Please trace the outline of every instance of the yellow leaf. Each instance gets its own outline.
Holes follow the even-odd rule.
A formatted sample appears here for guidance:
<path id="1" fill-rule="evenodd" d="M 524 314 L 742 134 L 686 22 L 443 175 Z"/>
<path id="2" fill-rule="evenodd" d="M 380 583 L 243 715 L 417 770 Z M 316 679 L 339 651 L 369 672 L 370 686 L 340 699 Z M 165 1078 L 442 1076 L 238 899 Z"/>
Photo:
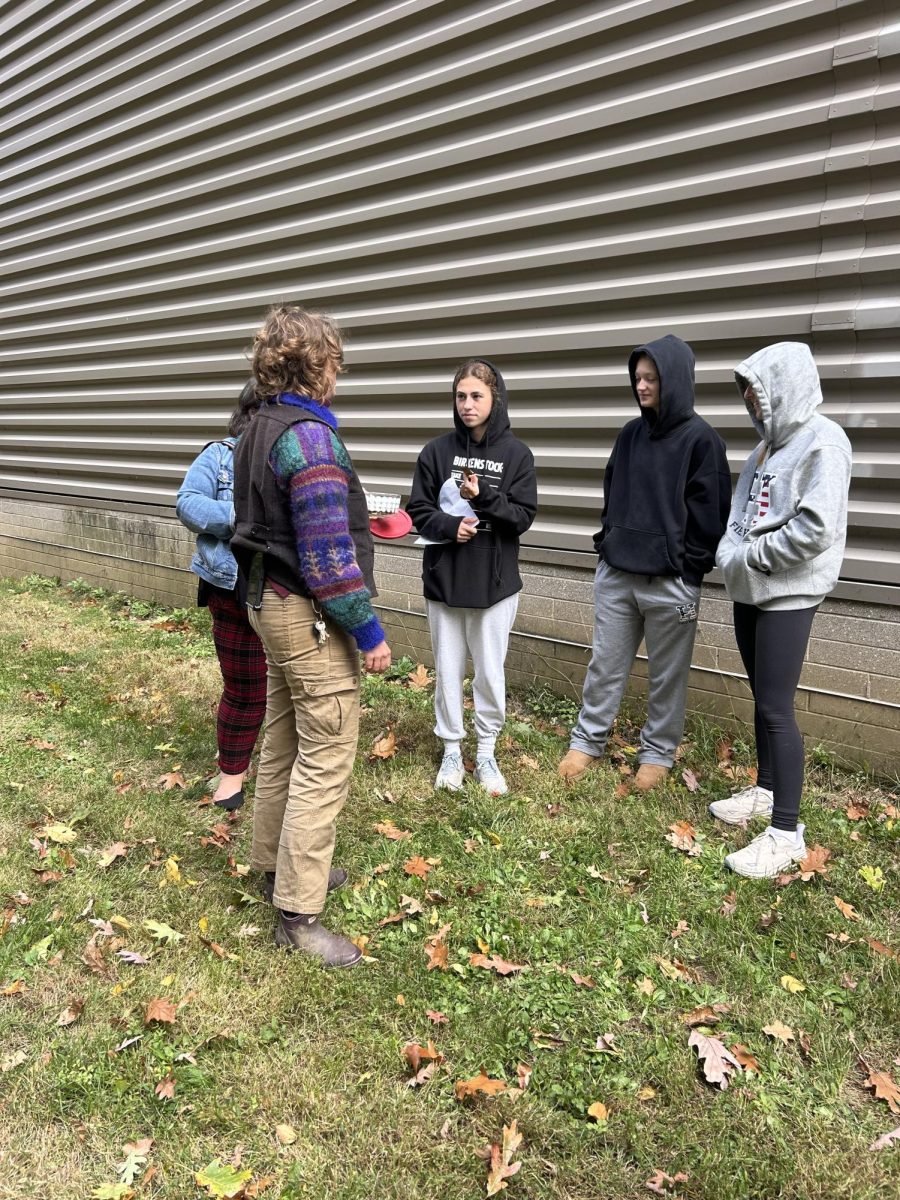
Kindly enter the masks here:
<path id="1" fill-rule="evenodd" d="M 587 1110 L 588 1115 L 599 1122 L 608 1120 L 609 1111 L 606 1105 L 598 1101 L 591 1104 Z"/>
<path id="2" fill-rule="evenodd" d="M 290 1124 L 278 1124 L 275 1128 L 276 1138 L 281 1145 L 290 1145 L 297 1141 L 297 1133 Z"/>
<path id="3" fill-rule="evenodd" d="M 201 933 L 205 935 L 208 931 L 209 927 L 209 922 L 207 916 L 201 916 L 198 920 L 198 927 Z"/>
<path id="4" fill-rule="evenodd" d="M 640 1101 L 648 1101 L 654 1099 L 657 1095 L 657 1090 L 651 1086 L 647 1085 L 637 1091 L 637 1099 Z"/>
<path id="5" fill-rule="evenodd" d="M 805 985 L 798 979 L 790 975 L 783 975 L 780 980 L 781 986 L 793 994 L 801 992 L 805 990 Z"/>
<path id="6" fill-rule="evenodd" d="M 476 942 L 481 952 L 486 955 L 490 954 L 490 949 L 489 945 L 480 938 L 476 938 Z"/>
<path id="7" fill-rule="evenodd" d="M 174 982 L 175 978 L 175 974 L 167 974 L 161 981 L 162 986 L 169 986 Z"/>
<path id="8" fill-rule="evenodd" d="M 118 915 L 114 915 L 108 919 L 111 924 L 123 930 L 127 931 L 131 929 L 131 924 L 125 917 Z"/>
<path id="9" fill-rule="evenodd" d="M 404 994 L 401 993 L 396 996 L 396 1003 L 401 1006 L 405 1006 L 405 1002 L 406 1003 Z"/>

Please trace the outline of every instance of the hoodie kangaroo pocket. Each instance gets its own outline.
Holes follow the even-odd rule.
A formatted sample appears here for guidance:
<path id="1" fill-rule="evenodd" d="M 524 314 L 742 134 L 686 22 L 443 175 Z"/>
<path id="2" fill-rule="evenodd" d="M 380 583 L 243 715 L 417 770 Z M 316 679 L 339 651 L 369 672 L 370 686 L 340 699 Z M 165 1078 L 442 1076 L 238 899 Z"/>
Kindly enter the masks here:
<path id="1" fill-rule="evenodd" d="M 628 573 L 657 576 L 678 574 L 669 556 L 666 535 L 660 532 L 652 532 L 624 527 L 614 527 L 607 532 L 602 544 L 603 558 L 614 568 Z"/>

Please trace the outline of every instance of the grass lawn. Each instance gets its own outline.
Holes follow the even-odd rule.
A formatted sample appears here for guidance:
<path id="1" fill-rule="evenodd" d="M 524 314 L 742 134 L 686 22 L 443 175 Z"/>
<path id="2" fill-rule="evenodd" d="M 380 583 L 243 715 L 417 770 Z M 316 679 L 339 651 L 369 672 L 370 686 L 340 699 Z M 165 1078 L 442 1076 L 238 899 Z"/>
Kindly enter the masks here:
<path id="1" fill-rule="evenodd" d="M 326 919 L 363 943 L 367 960 L 353 971 L 328 973 L 272 947 L 273 917 L 247 872 L 252 804 L 230 822 L 202 802 L 213 766 L 218 671 L 203 613 L 163 614 L 146 605 L 34 580 L 0 585 L 0 802 L 0 1196 L 9 1200 L 234 1195 L 289 1200 L 466 1200 L 487 1194 L 489 1164 L 477 1155 L 510 1128 L 521 1135 L 508 1197 L 610 1200 L 660 1194 L 693 1200 L 780 1197 L 866 1200 L 898 1195 L 900 1139 L 874 1150 L 875 1140 L 900 1126 L 900 1063 L 897 791 L 890 784 L 840 772 L 820 754 L 809 768 L 804 810 L 808 841 L 831 851 L 806 881 L 752 883 L 728 875 L 721 860 L 749 834 L 714 824 L 705 806 L 736 787 L 728 773 L 750 762 L 748 747 L 735 741 L 731 763 L 709 724 L 694 724 L 668 791 L 645 798 L 625 794 L 636 731 L 623 722 L 614 760 L 567 790 L 555 774 L 570 706 L 545 694 L 515 697 L 498 753 L 512 791 L 492 800 L 470 783 L 460 795 L 433 794 L 432 690 L 405 677 L 366 680 L 362 745 L 334 859 L 350 871 L 350 886 L 330 899 Z M 705 1081 L 685 1015 L 701 1034 L 741 1048 L 726 1091 Z M 483 1072 L 504 1087 L 457 1098 L 455 1085 Z M 440 1057 L 410 1064 L 403 1047 L 432 1041 Z M 470 960 L 476 957 L 523 968 L 504 975 Z M 425 1068 L 421 1085 L 408 1086 L 414 1066 Z M 694 792 L 681 779 L 685 769 L 700 781 Z M 381 738 L 385 759 L 368 754 Z"/>

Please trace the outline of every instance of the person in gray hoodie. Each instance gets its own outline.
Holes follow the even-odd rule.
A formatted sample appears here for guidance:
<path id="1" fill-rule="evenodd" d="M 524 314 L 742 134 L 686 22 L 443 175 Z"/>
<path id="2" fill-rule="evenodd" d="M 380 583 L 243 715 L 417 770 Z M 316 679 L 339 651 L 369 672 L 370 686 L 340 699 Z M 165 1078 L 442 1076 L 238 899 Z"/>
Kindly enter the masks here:
<path id="1" fill-rule="evenodd" d="M 847 501 L 852 462 L 850 442 L 840 426 L 816 412 L 823 398 L 812 351 L 803 343 L 779 342 L 755 353 L 736 368 L 735 379 L 761 441 L 743 468 L 733 499 L 727 529 L 718 546 L 716 560 L 734 607 L 735 636 L 755 701 L 755 726 L 758 772 L 755 784 L 710 805 L 710 813 L 729 824 L 744 824 L 755 816 L 769 816 L 770 826 L 745 847 L 727 856 L 725 862 L 736 873 L 753 878 L 775 877 L 805 857 L 804 826 L 798 822 L 804 771 L 804 749 L 794 710 L 794 698 L 815 612 L 838 580 L 846 538 Z"/>

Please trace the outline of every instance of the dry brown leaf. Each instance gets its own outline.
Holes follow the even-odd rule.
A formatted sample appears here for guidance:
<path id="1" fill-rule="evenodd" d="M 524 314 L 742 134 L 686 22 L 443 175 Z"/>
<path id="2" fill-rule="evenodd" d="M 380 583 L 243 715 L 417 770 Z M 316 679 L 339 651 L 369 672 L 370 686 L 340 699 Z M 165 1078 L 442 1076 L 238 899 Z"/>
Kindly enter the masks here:
<path id="1" fill-rule="evenodd" d="M 849 821 L 858 821 L 862 820 L 868 816 L 868 805 L 863 801 L 851 801 L 844 813 Z"/>
<path id="2" fill-rule="evenodd" d="M 482 1071 L 470 1079 L 457 1081 L 454 1088 L 456 1099 L 462 1101 L 477 1094 L 483 1094 L 489 1096 L 495 1096 L 507 1090 L 507 1084 L 504 1080 L 490 1078 Z"/>
<path id="3" fill-rule="evenodd" d="M 399 829 L 391 820 L 374 824 L 374 830 L 390 840 L 398 841 L 411 839 L 413 834 L 409 831 Z"/>
<path id="4" fill-rule="evenodd" d="M 174 1098 L 176 1083 L 175 1077 L 170 1073 L 155 1086 L 155 1093 L 160 1100 L 170 1100 Z"/>
<path id="5" fill-rule="evenodd" d="M 866 1081 L 865 1086 L 874 1090 L 875 1097 L 886 1102 L 893 1113 L 900 1113 L 900 1090 L 888 1072 L 870 1072 L 869 1076 Z"/>
<path id="6" fill-rule="evenodd" d="M 429 674 L 424 664 L 419 663 L 414 670 L 408 673 L 407 679 L 411 687 L 415 690 L 421 690 L 427 688 L 429 681 Z"/>
<path id="7" fill-rule="evenodd" d="M 275 1136 L 280 1145 L 290 1145 L 297 1141 L 297 1134 L 294 1128 L 290 1124 L 284 1123 L 280 1123 L 275 1126 Z"/>
<path id="8" fill-rule="evenodd" d="M 67 1006 L 60 1014 L 57 1020 L 57 1026 L 64 1027 L 74 1024 L 81 1016 L 85 1006 L 85 999 L 72 998 Z"/>
<path id="9" fill-rule="evenodd" d="M 619 799 L 623 799 L 627 797 L 631 794 L 631 785 L 627 782 L 620 782 L 615 789 L 615 798 Z"/>
<path id="10" fill-rule="evenodd" d="M 692 978 L 690 972 L 681 960 L 676 959 L 672 961 L 662 956 L 654 955 L 654 959 L 659 966 L 661 971 L 668 979 L 679 981 L 688 981 Z"/>
<path id="11" fill-rule="evenodd" d="M 666 1196 L 672 1196 L 672 1190 L 679 1182 L 687 1182 L 689 1177 L 685 1172 L 678 1172 L 674 1177 L 659 1168 L 655 1168 L 652 1177 L 645 1182 L 645 1188 L 656 1194 Z"/>
<path id="12" fill-rule="evenodd" d="M 879 1151 L 888 1148 L 893 1142 L 900 1142 L 900 1125 L 897 1128 L 882 1135 L 869 1145 L 869 1151 Z"/>
<path id="13" fill-rule="evenodd" d="M 540 770 L 541 766 L 539 761 L 533 757 L 526 754 L 521 754 L 519 757 L 519 762 L 524 766 L 531 770 L 536 771 Z"/>
<path id="14" fill-rule="evenodd" d="M 98 866 L 103 869 L 107 868 L 120 857 L 124 857 L 127 853 L 129 846 L 125 843 L 121 841 L 117 841 L 102 851 L 98 862 Z"/>
<path id="15" fill-rule="evenodd" d="M 651 996 L 655 990 L 655 986 L 652 980 L 647 977 L 644 977 L 634 985 L 638 992 L 644 995 Z"/>
<path id="16" fill-rule="evenodd" d="M 405 918 L 406 914 L 398 911 L 387 916 L 378 922 L 378 927 L 383 927 L 392 924 L 402 922 Z"/>
<path id="17" fill-rule="evenodd" d="M 425 951 L 427 958 L 427 970 L 430 971 L 435 969 L 444 970 L 449 970 L 449 947 L 441 940 L 436 940 L 425 945 Z"/>
<path id="18" fill-rule="evenodd" d="M 670 932 L 669 936 L 675 941 L 689 931 L 690 927 L 684 919 L 678 921 L 676 927 Z"/>
<path id="19" fill-rule="evenodd" d="M 489 1165 L 486 1195 L 490 1197 L 509 1187 L 505 1181 L 518 1172 L 522 1164 L 512 1160 L 522 1141 L 522 1136 L 518 1131 L 516 1119 L 509 1126 L 503 1125 L 502 1145 L 493 1142 L 489 1149 Z"/>
<path id="20" fill-rule="evenodd" d="M 533 1067 L 527 1064 L 517 1064 L 517 1078 L 519 1088 L 523 1091 L 528 1088 L 533 1072 Z"/>
<path id="21" fill-rule="evenodd" d="M 571 978 L 576 985 L 591 989 L 595 988 L 596 984 L 592 977 L 588 976 L 583 976 L 576 973 L 572 973 Z"/>
<path id="22" fill-rule="evenodd" d="M 373 743 L 370 754 L 370 758 L 385 760 L 393 757 L 397 752 L 397 742 L 393 731 L 389 730 L 386 734 L 376 739 Z"/>
<path id="23" fill-rule="evenodd" d="M 400 900 L 400 905 L 406 917 L 410 917 L 424 912 L 423 906 L 417 898 L 402 894 Z"/>
<path id="24" fill-rule="evenodd" d="M 779 1039 L 785 1044 L 796 1038 L 792 1029 L 784 1024 L 779 1020 L 775 1020 L 771 1024 L 764 1026 L 762 1032 L 773 1039 Z"/>
<path id="25" fill-rule="evenodd" d="M 724 736 L 716 742 L 715 753 L 718 767 L 722 769 L 730 766 L 734 756 L 734 751 L 731 737 Z"/>
<path id="26" fill-rule="evenodd" d="M 165 774 L 159 777 L 154 783 L 164 791 L 171 790 L 175 788 L 179 788 L 183 789 L 185 786 L 185 780 L 183 774 L 179 771 L 173 771 Z"/>
<path id="27" fill-rule="evenodd" d="M 698 792 L 700 785 L 697 775 L 689 769 L 682 770 L 682 779 L 686 787 L 693 793 Z"/>
<path id="28" fill-rule="evenodd" d="M 696 830 L 688 821 L 680 820 L 669 825 L 670 832 L 665 835 L 666 839 L 674 848 L 694 856 L 699 855 L 700 849 L 695 840 Z"/>
<path id="29" fill-rule="evenodd" d="M 423 1067 L 428 1062 L 432 1063 L 434 1068 L 444 1062 L 444 1055 L 438 1051 L 430 1039 L 426 1047 L 414 1042 L 404 1046 L 401 1052 L 413 1073 L 413 1078 L 408 1081 L 408 1086 L 418 1086 L 427 1080 L 419 1077 Z"/>
<path id="30" fill-rule="evenodd" d="M 830 868 L 829 861 L 831 857 L 831 851 L 820 845 L 816 844 L 808 850 L 806 856 L 798 865 L 797 871 L 801 880 L 808 881 L 817 873 L 826 876 Z"/>
<path id="31" fill-rule="evenodd" d="M 587 1110 L 587 1114 L 595 1120 L 599 1122 L 608 1120 L 609 1114 L 609 1110 L 607 1106 L 601 1102 L 598 1101 L 591 1104 Z"/>
<path id="32" fill-rule="evenodd" d="M 115 978 L 115 972 L 110 963 L 106 960 L 103 947 L 98 942 L 99 934 L 95 933 L 88 942 L 80 959 L 92 972 L 104 978 L 111 979 Z"/>
<path id="33" fill-rule="evenodd" d="M 526 965 L 512 963 L 495 954 L 488 958 L 484 953 L 470 954 L 469 965 L 495 971 L 498 975 L 507 976 L 524 970 Z"/>
<path id="34" fill-rule="evenodd" d="M 737 891 L 732 891 L 725 896 L 719 910 L 720 914 L 724 916 L 729 917 L 734 914 L 737 906 L 736 902 L 737 898 Z"/>
<path id="35" fill-rule="evenodd" d="M 408 875 L 416 876 L 424 880 L 432 869 L 432 865 L 427 862 L 422 856 L 413 856 L 404 863 L 403 870 Z"/>
<path id="36" fill-rule="evenodd" d="M 690 1035 L 688 1044 L 696 1050 L 701 1063 L 705 1079 L 723 1090 L 727 1089 L 734 1071 L 742 1069 L 740 1062 L 724 1045 L 719 1039 L 702 1034 L 694 1030 Z"/>
<path id="37" fill-rule="evenodd" d="M 0 996 L 8 997 L 21 994 L 27 991 L 27 986 L 23 979 L 17 979 L 0 988 Z"/>
<path id="38" fill-rule="evenodd" d="M 746 1071 L 759 1074 L 761 1070 L 756 1058 L 746 1045 L 738 1043 L 731 1046 L 731 1051 L 744 1069 Z"/>
<path id="39" fill-rule="evenodd" d="M 833 898 L 836 906 L 843 916 L 849 921 L 859 921 L 859 915 L 853 906 L 836 895 Z"/>
<path id="40" fill-rule="evenodd" d="M 720 1015 L 730 1011 L 730 1005 L 723 1003 L 717 1003 L 711 1006 L 707 1005 L 701 1006 L 681 1015 L 681 1022 L 691 1027 L 699 1025 L 713 1025 L 719 1023 Z"/>
<path id="41" fill-rule="evenodd" d="M 172 1024 L 176 1020 L 177 1008 L 174 1003 L 164 998 L 152 998 L 145 1007 L 144 1024 L 148 1025 L 155 1022 Z"/>
<path id="42" fill-rule="evenodd" d="M 867 937 L 864 940 L 874 952 L 882 956 L 900 959 L 900 954 L 877 939 Z"/>
<path id="43" fill-rule="evenodd" d="M 433 1023 L 438 1024 L 448 1023 L 448 1019 L 446 1015 L 439 1011 L 431 1009 L 427 1009 L 425 1014 Z"/>

